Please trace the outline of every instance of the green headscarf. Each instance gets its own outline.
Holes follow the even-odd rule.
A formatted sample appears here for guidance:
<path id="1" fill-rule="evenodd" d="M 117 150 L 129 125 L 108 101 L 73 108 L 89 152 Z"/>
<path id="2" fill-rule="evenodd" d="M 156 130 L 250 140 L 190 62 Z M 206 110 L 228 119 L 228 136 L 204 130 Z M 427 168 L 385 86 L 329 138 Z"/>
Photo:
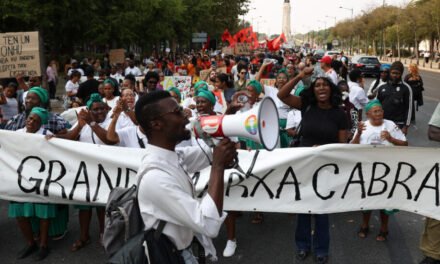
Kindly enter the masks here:
<path id="1" fill-rule="evenodd" d="M 201 81 L 197 82 L 194 86 L 194 90 L 196 93 L 196 91 L 201 89 L 205 90 L 209 90 L 207 82 L 203 81 Z"/>
<path id="2" fill-rule="evenodd" d="M 33 107 L 30 113 L 31 113 L 35 114 L 39 116 L 41 120 L 41 125 L 47 124 L 48 122 L 49 114 L 47 110 L 41 107 Z"/>
<path id="3" fill-rule="evenodd" d="M 90 98 L 87 102 L 86 104 L 87 108 L 88 109 L 90 110 L 92 106 L 92 104 L 96 102 L 100 102 L 103 103 L 102 97 L 98 93 L 94 93 L 92 94 L 91 94 Z"/>
<path id="4" fill-rule="evenodd" d="M 178 103 L 180 103 L 182 96 L 181 98 L 181 94 L 179 90 L 179 89 L 176 88 L 176 87 L 172 87 L 167 90 L 170 92 L 174 92 L 178 97 L 179 98 Z"/>
<path id="5" fill-rule="evenodd" d="M 371 108 L 375 106 L 379 106 L 382 107 L 382 105 L 378 99 L 374 99 L 374 100 L 369 101 L 365 107 L 365 111 L 368 112 Z"/>
<path id="6" fill-rule="evenodd" d="M 216 101 L 214 94 L 211 91 L 203 89 L 198 89 L 200 90 L 196 90 L 195 95 L 197 97 L 201 97 L 205 98 L 213 105 L 215 105 Z"/>
<path id="7" fill-rule="evenodd" d="M 112 85 L 113 88 L 117 87 L 116 86 L 116 84 L 114 83 L 115 82 L 110 79 L 106 79 L 103 83 L 105 84 L 109 84 Z"/>
<path id="8" fill-rule="evenodd" d="M 263 89 L 261 84 L 259 84 L 261 83 L 255 80 L 253 80 L 249 82 L 248 85 L 248 86 L 252 86 L 258 94 L 258 95 L 261 94 L 262 90 Z"/>
<path id="9" fill-rule="evenodd" d="M 45 104 L 47 103 L 49 99 L 49 95 L 46 89 L 45 89 L 41 87 L 35 86 L 37 87 L 31 87 L 33 88 L 29 89 L 28 93 L 35 93 L 40 99 L 41 103 Z"/>
<path id="10" fill-rule="evenodd" d="M 282 73 L 286 75 L 288 81 L 289 79 L 289 75 L 286 69 L 287 68 L 282 68 L 278 71 L 277 76 Z"/>

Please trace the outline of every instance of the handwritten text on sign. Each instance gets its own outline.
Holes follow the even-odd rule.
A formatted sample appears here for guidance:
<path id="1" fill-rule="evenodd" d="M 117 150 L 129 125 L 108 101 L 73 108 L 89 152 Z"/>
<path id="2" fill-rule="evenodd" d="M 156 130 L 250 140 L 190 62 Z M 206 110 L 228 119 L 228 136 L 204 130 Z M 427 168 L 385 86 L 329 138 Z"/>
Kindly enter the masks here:
<path id="1" fill-rule="evenodd" d="M 20 73 L 26 76 L 41 75 L 39 47 L 39 39 L 38 32 L 19 32 L 15 33 L 8 33 L 0 34 L 0 78 L 5 78 L 14 77 Z"/>

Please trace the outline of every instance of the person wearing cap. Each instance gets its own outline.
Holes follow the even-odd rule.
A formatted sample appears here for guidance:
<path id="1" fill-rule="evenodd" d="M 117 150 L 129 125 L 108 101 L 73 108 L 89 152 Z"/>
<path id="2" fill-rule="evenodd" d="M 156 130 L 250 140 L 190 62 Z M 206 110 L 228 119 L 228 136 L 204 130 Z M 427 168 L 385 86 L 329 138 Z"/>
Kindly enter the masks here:
<path id="1" fill-rule="evenodd" d="M 338 82 L 338 77 L 336 72 L 331 66 L 332 62 L 332 58 L 329 56 L 324 56 L 320 61 L 319 59 L 321 69 L 324 71 L 326 77 L 328 77 L 336 86 Z"/>
<path id="2" fill-rule="evenodd" d="M 384 119 L 384 111 L 379 100 L 375 99 L 369 102 L 365 107 L 365 111 L 367 116 L 367 121 L 358 123 L 358 127 L 353 138 L 350 143 L 353 144 L 380 145 L 395 146 L 407 146 L 408 142 L 404 134 L 394 122 L 390 120 Z M 386 241 L 388 234 L 388 225 L 389 215 L 395 212 L 394 210 L 381 210 L 380 213 L 381 225 L 379 233 L 376 237 L 376 241 Z M 372 211 L 365 211 L 363 214 L 363 221 L 357 235 L 361 238 L 366 238 L 369 232 L 369 222 Z"/>
<path id="3" fill-rule="evenodd" d="M 13 117 L 18 114 L 19 110 L 19 105 L 16 96 L 17 84 L 13 82 L 10 82 L 6 88 L 4 88 L 0 86 L 0 112 L 2 115 L 0 125 L 0 129 L 4 127 L 9 120 Z"/>
<path id="4" fill-rule="evenodd" d="M 36 252 L 38 252 L 32 257 L 36 261 L 44 260 L 49 253 L 48 244 L 49 230 L 50 222 L 54 219 L 57 214 L 57 207 L 55 204 L 35 203 L 24 203 L 11 201 L 8 210 L 8 216 L 11 218 L 16 218 L 17 223 L 26 241 L 26 246 L 18 252 L 17 259 L 22 259 L 27 257 Z M 38 134 L 41 135 L 49 135 L 51 133 L 42 128 L 42 125 L 47 124 L 49 118 L 49 114 L 46 109 L 39 107 L 33 107 L 26 119 L 25 127 L 17 130 L 17 132 Z M 39 233 L 39 246 L 34 239 L 33 230 L 31 220 L 38 221 Z"/>
<path id="5" fill-rule="evenodd" d="M 390 68 L 390 78 L 388 82 L 378 88 L 378 93 L 377 98 L 382 104 L 384 112 L 384 118 L 395 122 L 403 132 L 406 135 L 408 131 L 408 127 L 410 126 L 413 101 L 412 91 L 408 84 L 402 81 L 402 75 L 404 71 L 404 65 L 399 61 L 395 61 Z"/>
<path id="6" fill-rule="evenodd" d="M 382 64 L 380 68 L 380 74 L 376 80 L 372 82 L 367 93 L 367 97 L 370 99 L 374 99 L 377 95 L 378 87 L 380 87 L 382 85 L 387 83 L 389 79 L 389 72 L 391 64 Z"/>

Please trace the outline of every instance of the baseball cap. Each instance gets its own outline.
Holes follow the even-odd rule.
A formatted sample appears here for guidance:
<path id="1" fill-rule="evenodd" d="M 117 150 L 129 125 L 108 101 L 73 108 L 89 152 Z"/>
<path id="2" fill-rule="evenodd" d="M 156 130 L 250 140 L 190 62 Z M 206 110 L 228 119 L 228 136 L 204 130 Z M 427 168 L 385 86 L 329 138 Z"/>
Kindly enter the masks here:
<path id="1" fill-rule="evenodd" d="M 332 58 L 329 56 L 325 56 L 320 60 L 318 61 L 324 63 L 326 64 L 329 64 L 330 65 L 332 61 Z"/>

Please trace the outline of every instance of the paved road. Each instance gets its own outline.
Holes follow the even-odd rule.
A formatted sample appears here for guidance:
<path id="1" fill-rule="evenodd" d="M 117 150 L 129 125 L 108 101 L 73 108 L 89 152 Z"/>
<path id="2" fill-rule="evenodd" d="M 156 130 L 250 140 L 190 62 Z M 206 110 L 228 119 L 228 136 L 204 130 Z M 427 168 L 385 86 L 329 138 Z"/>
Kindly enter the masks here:
<path id="1" fill-rule="evenodd" d="M 390 230 L 389 240 L 383 243 L 375 241 L 374 237 L 378 231 L 379 223 L 378 215 L 374 214 L 371 223 L 371 233 L 366 239 L 360 240 L 356 234 L 362 216 L 357 212 L 346 213 L 334 214 L 330 216 L 331 228 L 330 263 L 351 264 L 366 264 L 397 263 L 407 264 L 418 263 L 422 258 L 418 245 L 424 219 L 422 216 L 405 212 L 401 212 L 391 217 L 389 226 Z M 227 259 L 220 257 L 218 262 L 219 264 L 228 263 L 252 264 L 259 263 L 299 263 L 294 260 L 294 231 L 296 223 L 294 214 L 264 214 L 265 218 L 263 224 L 255 225 L 250 223 L 250 214 L 244 213 L 237 221 L 237 232 L 238 248 L 235 256 Z M 51 252 L 48 258 L 40 263 L 82 263 L 105 263 L 106 257 L 104 252 L 97 242 L 98 233 L 96 219 L 94 215 L 91 231 L 92 243 L 85 248 L 75 253 L 68 251 L 71 245 L 77 237 L 79 229 L 76 211 L 72 209 L 69 226 L 69 232 L 63 240 L 55 242 L 50 242 Z M 427 130 L 427 123 L 437 103 L 440 99 L 440 74 L 421 71 L 425 84 L 425 104 L 417 113 L 416 119 L 417 123 L 411 127 L 408 138 L 411 146 L 433 146 L 440 147 L 440 144 L 428 141 L 426 136 Z M 0 202 L 0 235 L 3 239 L 0 245 L 0 263 L 33 263 L 30 259 L 19 261 L 15 261 L 15 255 L 23 245 L 23 239 L 14 221 L 7 218 L 7 202 Z M 226 240 L 224 227 L 215 241 L 219 256 L 221 256 Z M 305 263 L 314 263 L 310 257 Z M 367 85 L 371 82 L 369 78 Z"/>

